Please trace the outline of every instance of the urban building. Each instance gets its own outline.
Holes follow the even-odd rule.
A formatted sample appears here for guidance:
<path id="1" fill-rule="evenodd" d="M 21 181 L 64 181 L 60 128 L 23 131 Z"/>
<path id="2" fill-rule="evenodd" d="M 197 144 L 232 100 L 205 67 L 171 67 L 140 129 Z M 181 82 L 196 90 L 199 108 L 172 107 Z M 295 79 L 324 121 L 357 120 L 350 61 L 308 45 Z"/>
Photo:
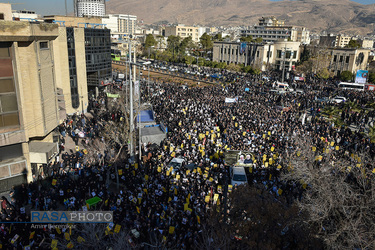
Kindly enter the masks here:
<path id="1" fill-rule="evenodd" d="M 291 41 L 298 42 L 306 44 L 310 44 L 310 39 L 309 32 L 306 28 L 302 27 L 288 26 L 285 25 L 284 21 L 278 20 L 274 17 L 263 17 L 259 20 L 259 24 L 257 25 L 240 30 L 240 35 L 244 37 L 248 36 L 252 36 L 254 39 L 258 38 L 262 38 L 264 42 L 274 42 L 280 40 L 284 40 L 286 39 Z"/>
<path id="2" fill-rule="evenodd" d="M 194 42 L 199 42 L 200 37 L 199 34 L 199 27 L 187 26 L 184 25 L 184 24 L 180 24 L 176 26 L 171 26 L 165 27 L 163 31 L 163 35 L 166 37 L 171 36 L 169 35 L 177 36 L 181 37 L 183 39 L 190 36 Z"/>
<path id="3" fill-rule="evenodd" d="M 0 34 L 0 161 L 0 193 L 8 190 L 14 185 L 33 180 L 33 176 L 39 171 L 41 164 L 46 164 L 53 160 L 58 151 L 56 140 L 53 133 L 61 118 L 58 111 L 56 79 L 55 74 L 57 70 L 55 63 L 52 43 L 59 35 L 57 24 L 34 23 L 10 21 L 0 21 L 0 26 L 3 30 Z"/>
<path id="4" fill-rule="evenodd" d="M 11 4 L 7 3 L 0 3 L 0 20 L 11 21 L 13 19 L 12 15 L 12 11 Z"/>
<path id="5" fill-rule="evenodd" d="M 350 39 L 351 41 L 351 36 L 339 35 L 337 35 L 336 38 L 335 43 L 335 47 L 339 47 L 344 48 L 347 44 L 348 46 Z"/>
<path id="6" fill-rule="evenodd" d="M 241 64 L 248 65 L 259 68 L 263 71 L 272 68 L 282 70 L 283 66 L 288 71 L 293 69 L 300 56 L 300 52 L 299 48 L 300 44 L 299 42 L 282 41 L 277 41 L 279 42 L 265 44 L 232 42 L 214 42 L 213 51 L 213 61 L 237 64 Z"/>
<path id="7" fill-rule="evenodd" d="M 40 17 L 35 11 L 25 10 L 13 10 L 12 13 L 13 20 L 24 21 L 35 21 L 39 19 L 40 19 Z"/>
<path id="8" fill-rule="evenodd" d="M 359 40 L 360 43 L 362 48 L 372 49 L 375 48 L 375 43 L 373 39 L 365 39 L 367 38 Z"/>
<path id="9" fill-rule="evenodd" d="M 81 55 L 83 50 L 85 53 L 85 61 L 79 61 L 79 63 L 85 63 L 86 67 L 85 71 L 88 91 L 92 90 L 96 87 L 99 87 L 111 81 L 112 74 L 111 59 L 111 37 L 110 30 L 105 28 L 105 24 L 101 24 L 101 18 L 93 17 L 82 17 L 50 16 L 45 17 L 45 22 L 54 23 L 58 23 L 62 27 L 69 28 L 67 27 L 73 28 L 74 38 L 77 38 L 76 34 L 83 32 L 83 36 L 74 41 L 75 46 L 79 46 L 84 45 L 84 49 L 77 50 Z M 85 100 L 85 91 L 80 91 L 84 94 L 75 94 L 78 96 L 83 96 L 83 100 Z M 73 71 L 75 66 L 71 65 L 77 65 L 77 60 L 76 63 L 71 62 L 70 66 Z M 72 56 L 75 57 L 75 50 L 72 50 L 71 60 L 73 60 Z M 79 31 L 75 28 L 80 28 L 83 30 Z M 85 106 L 85 101 L 83 101 L 83 106 Z M 83 78 L 79 78 L 84 82 Z M 82 66 L 80 70 L 84 69 Z M 72 30 L 71 28 L 66 30 Z"/>
<path id="10" fill-rule="evenodd" d="M 336 48 L 331 50 L 331 60 L 329 70 L 334 73 L 335 76 L 339 76 L 341 72 L 345 71 L 349 71 L 355 74 L 359 70 L 366 70 L 369 63 L 369 59 L 371 51 L 370 49 L 364 49 L 342 48 Z"/>
<path id="11" fill-rule="evenodd" d="M 107 25 L 106 27 L 111 30 L 111 33 L 114 34 L 118 33 L 121 34 L 136 34 L 137 16 L 131 15 L 117 14 L 113 14 L 115 15 L 107 15 L 102 18 L 102 23 Z"/>
<path id="12" fill-rule="evenodd" d="M 106 0 L 74 0 L 74 12 L 76 17 L 93 16 L 101 17 L 105 15 L 106 11 Z"/>

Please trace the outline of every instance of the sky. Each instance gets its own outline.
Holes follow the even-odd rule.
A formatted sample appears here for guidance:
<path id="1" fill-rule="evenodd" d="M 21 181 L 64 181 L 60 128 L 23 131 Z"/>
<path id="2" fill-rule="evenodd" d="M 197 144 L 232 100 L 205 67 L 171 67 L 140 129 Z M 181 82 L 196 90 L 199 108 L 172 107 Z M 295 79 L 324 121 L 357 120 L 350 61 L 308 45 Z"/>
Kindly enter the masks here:
<path id="1" fill-rule="evenodd" d="M 0 0 L 1 3 L 24 3 L 22 4 L 16 4 L 12 5 L 12 8 L 16 10 L 23 10 L 23 9 L 35 11 L 39 14 L 44 15 L 55 15 L 53 14 L 65 15 L 65 0 Z M 68 13 L 72 13 L 73 11 L 73 0 L 67 0 L 68 12 Z M 354 1 L 363 4 L 374 4 L 375 0 L 352 0 Z M 275 1 L 280 1 L 278 0 L 272 0 Z"/>

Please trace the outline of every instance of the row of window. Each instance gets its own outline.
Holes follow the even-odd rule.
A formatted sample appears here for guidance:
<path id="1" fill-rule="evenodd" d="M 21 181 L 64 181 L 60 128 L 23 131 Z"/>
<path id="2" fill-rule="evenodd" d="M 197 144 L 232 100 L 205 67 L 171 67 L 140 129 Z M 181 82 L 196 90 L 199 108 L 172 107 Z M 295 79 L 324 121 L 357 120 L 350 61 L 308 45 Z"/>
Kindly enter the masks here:
<path id="1" fill-rule="evenodd" d="M 345 63 L 349 63 L 350 57 L 351 56 L 346 56 L 340 55 L 342 56 L 334 55 L 333 60 L 333 62 L 337 62 L 337 61 L 339 62 L 343 62 L 345 59 Z"/>

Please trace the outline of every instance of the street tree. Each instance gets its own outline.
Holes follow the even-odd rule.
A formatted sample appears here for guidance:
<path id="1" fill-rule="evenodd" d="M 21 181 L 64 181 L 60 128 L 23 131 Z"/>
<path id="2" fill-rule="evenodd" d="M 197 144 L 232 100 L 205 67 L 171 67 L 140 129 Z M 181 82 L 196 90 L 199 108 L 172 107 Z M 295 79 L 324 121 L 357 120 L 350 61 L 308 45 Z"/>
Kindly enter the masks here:
<path id="1" fill-rule="evenodd" d="M 175 54 L 177 54 L 180 43 L 180 39 L 182 39 L 178 36 L 170 35 L 167 40 L 168 45 L 168 49 L 172 54 L 173 58 L 173 62 L 175 59 Z"/>
<path id="2" fill-rule="evenodd" d="M 200 38 L 200 43 L 203 49 L 204 49 L 206 53 L 207 55 L 207 51 L 212 49 L 213 48 L 213 44 L 212 37 L 206 33 L 204 33 Z"/>
<path id="3" fill-rule="evenodd" d="M 145 48 L 146 49 L 147 49 L 153 46 L 157 45 L 158 42 L 157 42 L 152 34 L 148 34 L 146 37 L 144 46 Z"/>
<path id="4" fill-rule="evenodd" d="M 349 43 L 344 47 L 351 48 L 356 48 L 356 49 L 361 47 L 361 45 L 359 41 L 357 40 L 350 40 Z"/>
<path id="5" fill-rule="evenodd" d="M 253 38 L 250 34 L 249 36 L 242 36 L 240 39 L 241 42 L 246 42 L 250 43 L 253 42 Z"/>
<path id="6" fill-rule="evenodd" d="M 340 76 L 340 80 L 343 81 L 347 82 L 348 81 L 352 80 L 353 76 L 353 73 L 349 71 L 344 71 L 342 72 L 341 72 Z"/>
<path id="7" fill-rule="evenodd" d="M 368 77 L 368 82 L 371 83 L 375 83 L 375 71 L 371 71 L 373 72 L 369 72 Z"/>
<path id="8" fill-rule="evenodd" d="M 373 157 L 366 152 L 358 152 L 350 154 L 345 148 L 336 148 L 333 142 L 322 140 L 318 145 L 314 145 L 310 139 L 306 138 L 296 138 L 298 147 L 295 155 L 289 158 L 288 169 L 282 176 L 282 179 L 303 185 L 306 189 L 301 200 L 297 202 L 301 212 L 309 215 L 303 223 L 312 228 L 317 228 L 313 232 L 313 236 L 322 239 L 328 249 L 372 249 L 375 245 L 375 195 L 374 163 Z"/>

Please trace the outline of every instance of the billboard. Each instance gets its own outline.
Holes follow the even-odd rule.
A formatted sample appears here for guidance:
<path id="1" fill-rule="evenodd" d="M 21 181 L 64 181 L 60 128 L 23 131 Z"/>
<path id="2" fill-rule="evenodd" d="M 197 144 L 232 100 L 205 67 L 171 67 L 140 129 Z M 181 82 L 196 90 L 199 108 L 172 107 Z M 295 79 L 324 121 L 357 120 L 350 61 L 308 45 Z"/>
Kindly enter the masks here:
<path id="1" fill-rule="evenodd" d="M 247 44 L 246 42 L 242 42 L 240 45 L 240 54 L 242 54 L 246 52 L 246 48 Z"/>
<path id="2" fill-rule="evenodd" d="M 355 83 L 359 83 L 363 84 L 367 82 L 368 71 L 366 70 L 357 70 L 355 81 Z"/>

